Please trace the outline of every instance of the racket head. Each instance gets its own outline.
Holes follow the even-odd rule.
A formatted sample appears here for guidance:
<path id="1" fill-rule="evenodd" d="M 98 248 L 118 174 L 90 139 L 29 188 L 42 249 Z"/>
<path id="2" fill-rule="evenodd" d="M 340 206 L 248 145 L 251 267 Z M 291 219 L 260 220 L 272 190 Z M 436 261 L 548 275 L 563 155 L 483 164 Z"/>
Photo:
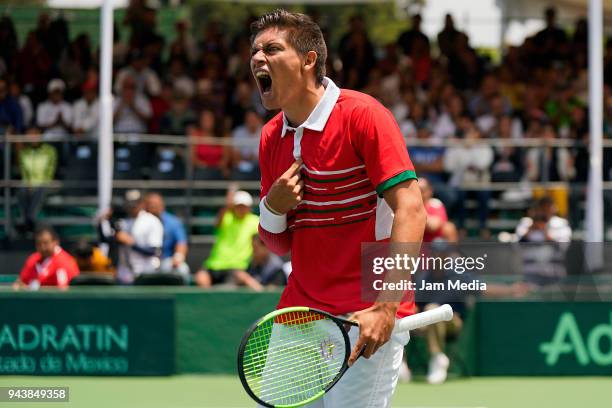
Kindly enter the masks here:
<path id="1" fill-rule="evenodd" d="M 345 326 L 347 322 L 321 310 L 305 307 L 291 307 L 274 311 L 257 320 L 246 332 L 239 346 L 237 362 L 240 380 L 247 393 L 259 404 L 266 407 L 298 407 L 316 400 L 321 397 L 336 384 L 348 367 L 347 363 L 351 351 L 350 342 Z"/>

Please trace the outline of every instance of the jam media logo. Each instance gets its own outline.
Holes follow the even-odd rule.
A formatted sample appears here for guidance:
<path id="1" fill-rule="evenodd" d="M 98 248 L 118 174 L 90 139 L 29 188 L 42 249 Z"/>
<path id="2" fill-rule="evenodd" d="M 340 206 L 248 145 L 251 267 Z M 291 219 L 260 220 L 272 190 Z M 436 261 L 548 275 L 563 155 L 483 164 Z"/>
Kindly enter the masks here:
<path id="1" fill-rule="evenodd" d="M 561 315 L 552 338 L 550 342 L 540 344 L 539 349 L 545 356 L 545 361 L 548 366 L 555 366 L 562 355 L 573 355 L 578 363 L 583 367 L 591 363 L 601 366 L 608 366 L 612 365 L 612 311 L 610 311 L 610 322 L 599 324 L 591 328 L 584 336 L 580 331 L 574 314 L 570 312 L 566 312 Z"/>

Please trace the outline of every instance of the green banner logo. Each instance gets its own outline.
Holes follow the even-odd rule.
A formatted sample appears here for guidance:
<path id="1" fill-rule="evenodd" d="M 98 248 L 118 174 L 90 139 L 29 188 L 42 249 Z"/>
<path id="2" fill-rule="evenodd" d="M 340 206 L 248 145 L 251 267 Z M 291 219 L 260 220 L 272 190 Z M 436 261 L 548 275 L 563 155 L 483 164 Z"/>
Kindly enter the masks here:
<path id="1" fill-rule="evenodd" d="M 147 297 L 110 299 L 93 297 L 69 296 L 61 298 L 39 294 L 35 297 L 0 297 L 0 310 L 16 310 L 20 313 L 0 313 L 0 375 L 162 375 L 175 373 L 175 345 L 174 300 L 170 298 L 151 298 Z"/>
<path id="2" fill-rule="evenodd" d="M 604 323 L 594 326 L 584 337 L 581 333 L 574 314 L 570 312 L 565 312 L 561 315 L 552 338 L 550 342 L 539 344 L 539 351 L 545 355 L 545 361 L 548 366 L 555 366 L 558 362 L 561 355 L 566 354 L 574 355 L 575 358 L 580 365 L 585 366 L 592 363 L 601 366 L 607 366 L 612 365 L 612 311 L 610 311 L 610 323 Z M 602 346 L 602 339 L 607 338 L 608 345 L 605 351 Z"/>

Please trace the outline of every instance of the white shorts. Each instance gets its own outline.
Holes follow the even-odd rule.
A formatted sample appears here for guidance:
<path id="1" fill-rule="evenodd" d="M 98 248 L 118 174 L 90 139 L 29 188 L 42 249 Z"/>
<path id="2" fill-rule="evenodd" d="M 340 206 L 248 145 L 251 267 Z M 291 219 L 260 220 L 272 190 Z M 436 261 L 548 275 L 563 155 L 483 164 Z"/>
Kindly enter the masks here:
<path id="1" fill-rule="evenodd" d="M 376 352 L 373 356 L 368 359 L 361 357 L 346 372 L 334 387 L 321 398 L 303 407 L 309 408 L 387 408 L 391 406 L 391 399 L 398 381 L 399 371 L 402 362 L 404 346 L 408 343 L 410 337 L 409 332 L 394 334 L 389 341 Z M 359 331 L 354 326 L 349 333 L 351 348 L 357 342 Z"/>

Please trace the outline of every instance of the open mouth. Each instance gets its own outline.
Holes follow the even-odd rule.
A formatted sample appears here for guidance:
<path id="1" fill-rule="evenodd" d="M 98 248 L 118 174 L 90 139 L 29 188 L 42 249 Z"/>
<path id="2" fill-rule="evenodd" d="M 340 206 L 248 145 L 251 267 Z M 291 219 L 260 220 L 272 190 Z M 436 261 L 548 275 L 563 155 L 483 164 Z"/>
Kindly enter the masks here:
<path id="1" fill-rule="evenodd" d="M 271 91 L 272 84 L 272 80 L 268 72 L 263 71 L 259 71 L 256 73 L 256 77 L 258 81 L 262 94 L 265 94 Z"/>

